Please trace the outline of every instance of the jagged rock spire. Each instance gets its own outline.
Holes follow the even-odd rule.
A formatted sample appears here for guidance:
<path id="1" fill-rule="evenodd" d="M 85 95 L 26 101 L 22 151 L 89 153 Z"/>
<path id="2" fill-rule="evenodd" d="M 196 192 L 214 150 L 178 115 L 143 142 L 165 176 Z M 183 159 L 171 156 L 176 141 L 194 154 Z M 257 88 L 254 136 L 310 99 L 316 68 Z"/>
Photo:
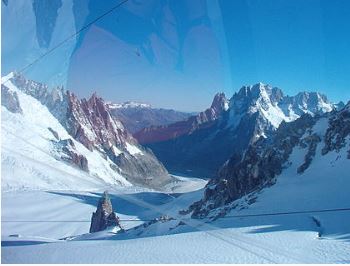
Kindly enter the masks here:
<path id="1" fill-rule="evenodd" d="M 105 191 L 99 201 L 96 212 L 92 214 L 90 230 L 89 232 L 91 233 L 105 230 L 109 227 L 119 227 L 121 230 L 122 228 L 119 222 L 119 219 L 113 211 L 113 207 L 109 196 L 107 191 Z"/>

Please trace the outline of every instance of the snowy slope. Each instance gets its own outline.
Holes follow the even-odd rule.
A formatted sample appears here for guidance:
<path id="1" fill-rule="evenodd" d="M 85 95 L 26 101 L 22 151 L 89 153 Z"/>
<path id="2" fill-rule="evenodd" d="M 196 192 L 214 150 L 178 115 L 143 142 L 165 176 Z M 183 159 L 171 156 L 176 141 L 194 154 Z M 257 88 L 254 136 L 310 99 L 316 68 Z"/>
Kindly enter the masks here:
<path id="1" fill-rule="evenodd" d="M 110 168 L 111 161 L 105 159 L 96 151 L 90 151 L 81 144 L 73 139 L 56 119 L 52 115 L 46 107 L 32 97 L 25 94 L 8 82 L 6 85 L 13 91 L 17 93 L 23 114 L 9 112 L 6 108 L 2 106 L 2 190 L 27 189 L 95 189 L 99 187 L 108 185 L 127 186 L 131 184 Z M 55 137 L 52 132 L 48 129 L 49 127 L 58 133 L 60 139 L 71 139 L 76 147 L 77 152 L 85 156 L 89 162 L 89 173 L 84 172 L 77 168 L 62 161 L 57 159 L 60 155 L 55 152 L 54 142 L 56 141 Z"/>
<path id="2" fill-rule="evenodd" d="M 177 226 L 180 220 L 163 223 L 157 223 L 143 229 L 133 230 L 123 234 L 117 234 L 107 231 L 99 233 L 83 235 L 70 241 L 61 241 L 53 239 L 55 234 L 64 235 L 68 232 L 72 234 L 88 230 L 88 226 L 83 223 L 77 224 L 62 223 L 58 226 L 54 224 L 47 223 L 41 226 L 41 236 L 46 233 L 52 237 L 37 237 L 23 232 L 33 230 L 38 233 L 40 225 L 31 224 L 30 228 L 17 224 L 11 228 L 3 224 L 3 228 L 14 234 L 22 231 L 19 237 L 2 236 L 2 262 L 9 263 L 311 263 L 345 263 L 349 261 L 350 247 L 346 233 L 348 229 L 338 222 L 350 219 L 348 214 L 344 213 L 330 214 L 310 214 L 264 217 L 251 217 L 235 219 L 221 219 L 209 223 L 205 220 L 194 220 L 187 217 L 180 217 L 187 225 Z M 87 212 L 92 211 L 93 207 L 89 206 L 88 199 L 94 195 L 86 193 L 67 192 L 65 196 L 56 196 L 52 194 L 44 195 L 38 194 L 39 198 L 49 200 L 48 204 L 56 202 L 55 207 L 59 207 L 58 201 L 63 209 L 58 209 L 53 217 L 77 219 L 85 219 Z M 185 194 L 173 200 L 169 197 L 162 199 L 158 196 L 152 200 L 152 192 L 143 193 L 141 199 L 150 210 L 159 210 L 164 213 L 176 215 L 177 211 L 200 197 L 201 191 Z M 15 194 L 11 192 L 5 198 L 6 203 L 12 202 L 15 207 L 21 202 L 33 203 L 33 195 Z M 312 219 L 313 215 L 320 220 L 323 228 L 327 233 L 320 238 L 318 234 L 319 228 Z M 139 213 L 141 219 L 143 210 L 136 204 L 130 208 L 129 213 Z M 118 215 L 124 215 L 129 209 L 119 205 Z M 9 219 L 11 214 L 11 203 L 5 212 Z M 121 198 L 116 198 L 116 209 Z M 41 213 L 42 218 L 50 219 L 45 214 Z M 238 213 L 243 214 L 250 210 L 246 209 Z M 260 213 L 265 210 L 253 209 Z M 70 203 L 71 199 L 75 199 L 74 204 Z M 84 211 L 79 211 L 85 204 Z M 79 210 L 78 214 L 73 210 Z M 19 217 L 25 217 L 26 213 Z M 268 207 L 268 203 L 263 207 Z"/>
<path id="3" fill-rule="evenodd" d="M 319 210 L 326 208 L 346 208 L 349 201 L 348 195 L 349 181 L 347 176 L 348 166 L 345 152 L 331 152 L 324 156 L 316 156 L 311 166 L 301 175 L 295 175 L 305 153 L 305 149 L 296 148 L 290 157 L 291 165 L 279 176 L 275 185 L 259 192 L 254 204 L 248 204 L 249 195 L 237 201 L 239 208 L 234 209 L 224 218 L 209 222 L 209 219 L 198 220 L 179 215 L 178 211 L 201 197 L 203 190 L 184 194 L 178 197 L 154 195 L 154 192 L 145 191 L 133 198 L 132 206 L 122 204 L 119 192 L 111 192 L 117 196 L 114 202 L 119 216 L 135 218 L 157 217 L 157 212 L 170 215 L 177 219 L 167 222 L 160 222 L 121 234 L 117 234 L 107 231 L 95 234 L 83 234 L 89 229 L 85 223 L 77 224 L 63 223 L 61 227 L 48 222 L 44 227 L 33 223 L 27 227 L 18 223 L 12 226 L 3 223 L 3 229 L 12 234 L 21 233 L 20 237 L 10 237 L 3 235 L 2 261 L 14 263 L 346 263 L 350 261 L 350 226 L 347 222 L 350 218 L 350 213 L 345 211 L 334 212 L 293 214 L 287 215 L 248 217 L 233 218 L 229 216 L 295 211 Z M 96 196 L 90 193 L 74 192 L 66 192 L 60 196 L 53 193 L 38 194 L 37 201 L 42 200 L 48 204 L 44 209 L 54 206 L 55 212 L 49 215 L 39 210 L 23 211 L 17 206 L 35 205 L 33 195 L 20 193 L 8 192 L 3 199 L 7 207 L 4 211 L 5 219 L 14 219 L 16 213 L 22 220 L 36 213 L 44 220 L 59 219 L 85 220 L 94 208 L 91 204 L 91 197 L 96 201 Z M 315 132 L 324 132 L 326 121 L 321 119 L 313 128 Z M 58 241 L 58 236 L 72 236 L 83 233 L 81 237 L 73 237 L 71 241 Z M 25 232 L 34 232 L 33 236 Z M 179 226 L 182 220 L 185 224 Z"/>
<path id="4" fill-rule="evenodd" d="M 232 203 L 236 207 L 226 214 L 226 218 L 222 218 L 214 221 L 208 218 L 201 220 L 190 219 L 189 216 L 177 216 L 178 221 L 171 221 L 165 224 L 156 224 L 138 232 L 130 232 L 129 237 L 134 238 L 142 236 L 153 238 L 161 233 L 165 235 L 176 234 L 167 237 L 180 246 L 192 238 L 197 238 L 194 243 L 186 245 L 181 251 L 187 254 L 194 254 L 188 258 L 161 257 L 160 262 L 189 262 L 257 263 L 267 262 L 272 263 L 345 263 L 350 261 L 350 226 L 348 222 L 350 218 L 350 211 L 318 212 L 318 210 L 337 209 L 348 209 L 350 200 L 348 191 L 350 186 L 349 170 L 349 162 L 346 148 L 338 153 L 334 151 L 322 156 L 320 152 L 320 145 L 311 165 L 304 173 L 297 175 L 297 169 L 303 161 L 307 149 L 296 148 L 290 157 L 290 166 L 277 177 L 277 182 L 272 186 L 246 196 Z M 320 120 L 313 128 L 314 132 L 324 133 L 327 125 L 324 120 Z M 306 212 L 300 214 L 248 217 L 252 215 L 289 212 Z M 209 216 L 216 216 L 225 206 L 212 211 Z M 221 246 L 221 251 L 213 254 L 214 250 L 213 243 Z M 205 241 L 202 248 L 210 253 L 207 253 L 196 249 Z M 177 226 L 180 220 L 184 221 L 187 225 Z M 225 250 L 226 245 L 231 246 L 232 252 Z M 201 233 L 192 233 L 198 229 Z M 239 218 L 233 216 L 244 216 Z M 201 191 L 197 192 L 203 195 Z M 167 255 L 171 256 L 168 251 Z"/>

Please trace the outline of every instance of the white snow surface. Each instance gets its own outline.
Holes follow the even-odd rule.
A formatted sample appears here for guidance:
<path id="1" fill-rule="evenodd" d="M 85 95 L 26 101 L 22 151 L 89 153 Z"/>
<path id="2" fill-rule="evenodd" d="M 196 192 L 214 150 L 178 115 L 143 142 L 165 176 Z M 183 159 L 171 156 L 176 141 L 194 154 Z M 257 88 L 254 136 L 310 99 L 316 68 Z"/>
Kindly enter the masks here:
<path id="1" fill-rule="evenodd" d="M 148 226 L 135 229 L 130 229 L 142 223 L 138 221 L 121 222 L 128 230 L 124 233 L 113 233 L 112 229 L 88 235 L 89 222 L 67 222 L 71 220 L 89 220 L 92 211 L 94 211 L 99 194 L 86 192 L 62 191 L 41 192 L 23 191 L 2 193 L 3 209 L 2 220 L 40 219 L 44 223 L 2 223 L 2 261 L 6 263 L 346 263 L 350 261 L 350 226 L 348 222 L 350 218 L 350 212 L 309 213 L 258 217 L 223 218 L 215 221 L 190 219 L 188 215 L 179 215 L 178 211 L 184 209 L 202 197 L 204 190 L 193 185 L 196 180 L 178 177 L 184 188 L 193 186 L 193 191 L 186 189 L 187 193 L 180 194 L 167 194 L 154 191 L 129 188 L 110 191 L 113 204 L 120 218 L 149 219 L 165 214 L 176 219 L 166 222 L 158 222 Z M 315 210 L 348 207 L 349 199 L 349 167 L 345 152 L 339 154 L 331 153 L 325 156 L 316 156 L 312 165 L 301 175 L 296 175 L 296 168 L 301 163 L 306 150 L 299 148 L 294 150 L 290 158 L 291 166 L 279 176 L 275 185 L 260 192 L 255 203 L 249 206 L 243 197 L 240 201 L 240 208 L 232 210 L 229 216 L 281 212 Z M 69 220 L 58 224 L 49 220 Z M 322 128 L 323 120 L 315 128 Z M 320 221 L 320 227 L 314 220 Z M 58 240 L 70 236 L 67 240 Z M 174 190 L 179 184 L 174 183 Z M 184 225 L 178 225 L 182 221 Z"/>
<path id="2" fill-rule="evenodd" d="M 128 102 L 120 103 L 108 103 L 108 107 L 111 109 L 119 109 L 124 108 L 122 109 L 133 108 L 151 108 L 151 105 L 146 103 L 142 103 L 131 101 L 126 101 Z"/>
<path id="3" fill-rule="evenodd" d="M 136 146 L 126 142 L 126 148 L 128 152 L 132 155 L 134 155 L 138 154 L 143 155 L 143 152 L 137 147 Z"/>

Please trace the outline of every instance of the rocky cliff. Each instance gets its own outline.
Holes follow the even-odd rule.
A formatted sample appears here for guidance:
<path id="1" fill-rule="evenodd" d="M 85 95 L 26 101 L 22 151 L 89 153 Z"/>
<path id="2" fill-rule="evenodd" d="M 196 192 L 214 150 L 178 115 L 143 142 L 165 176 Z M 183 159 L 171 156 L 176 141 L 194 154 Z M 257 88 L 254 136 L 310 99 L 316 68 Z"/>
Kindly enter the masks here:
<path id="1" fill-rule="evenodd" d="M 113 209 L 113 207 L 109 196 L 107 191 L 105 191 L 100 199 L 98 203 L 97 210 L 92 215 L 90 228 L 89 232 L 92 233 L 102 231 L 108 228 L 109 227 L 116 227 L 120 230 L 122 230 L 119 219 L 116 215 Z"/>

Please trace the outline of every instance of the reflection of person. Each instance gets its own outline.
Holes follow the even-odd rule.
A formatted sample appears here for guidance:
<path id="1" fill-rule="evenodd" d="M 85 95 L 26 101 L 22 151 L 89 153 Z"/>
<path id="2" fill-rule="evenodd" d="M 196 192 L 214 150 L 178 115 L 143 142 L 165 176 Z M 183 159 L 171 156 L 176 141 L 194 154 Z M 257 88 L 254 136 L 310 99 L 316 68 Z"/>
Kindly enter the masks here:
<path id="1" fill-rule="evenodd" d="M 69 73 L 68 87 L 74 88 L 79 87 L 103 89 L 103 88 L 111 88 L 110 84 L 124 84 L 130 89 L 135 89 L 150 82 L 156 86 L 159 71 L 166 76 L 181 75 L 193 78 L 211 75 L 216 87 L 216 83 L 220 82 L 220 72 L 221 66 L 219 46 L 211 27 L 205 0 L 171 0 L 167 1 L 155 0 L 142 1 L 138 0 L 130 0 L 119 9 L 99 21 L 80 37 L 75 50 L 71 58 Z M 85 21 L 90 21 L 97 16 L 96 11 L 102 13 L 111 7 L 111 2 L 94 0 L 89 3 L 89 14 Z M 84 76 L 84 82 L 80 78 Z M 97 81 L 96 76 L 100 76 Z"/>

